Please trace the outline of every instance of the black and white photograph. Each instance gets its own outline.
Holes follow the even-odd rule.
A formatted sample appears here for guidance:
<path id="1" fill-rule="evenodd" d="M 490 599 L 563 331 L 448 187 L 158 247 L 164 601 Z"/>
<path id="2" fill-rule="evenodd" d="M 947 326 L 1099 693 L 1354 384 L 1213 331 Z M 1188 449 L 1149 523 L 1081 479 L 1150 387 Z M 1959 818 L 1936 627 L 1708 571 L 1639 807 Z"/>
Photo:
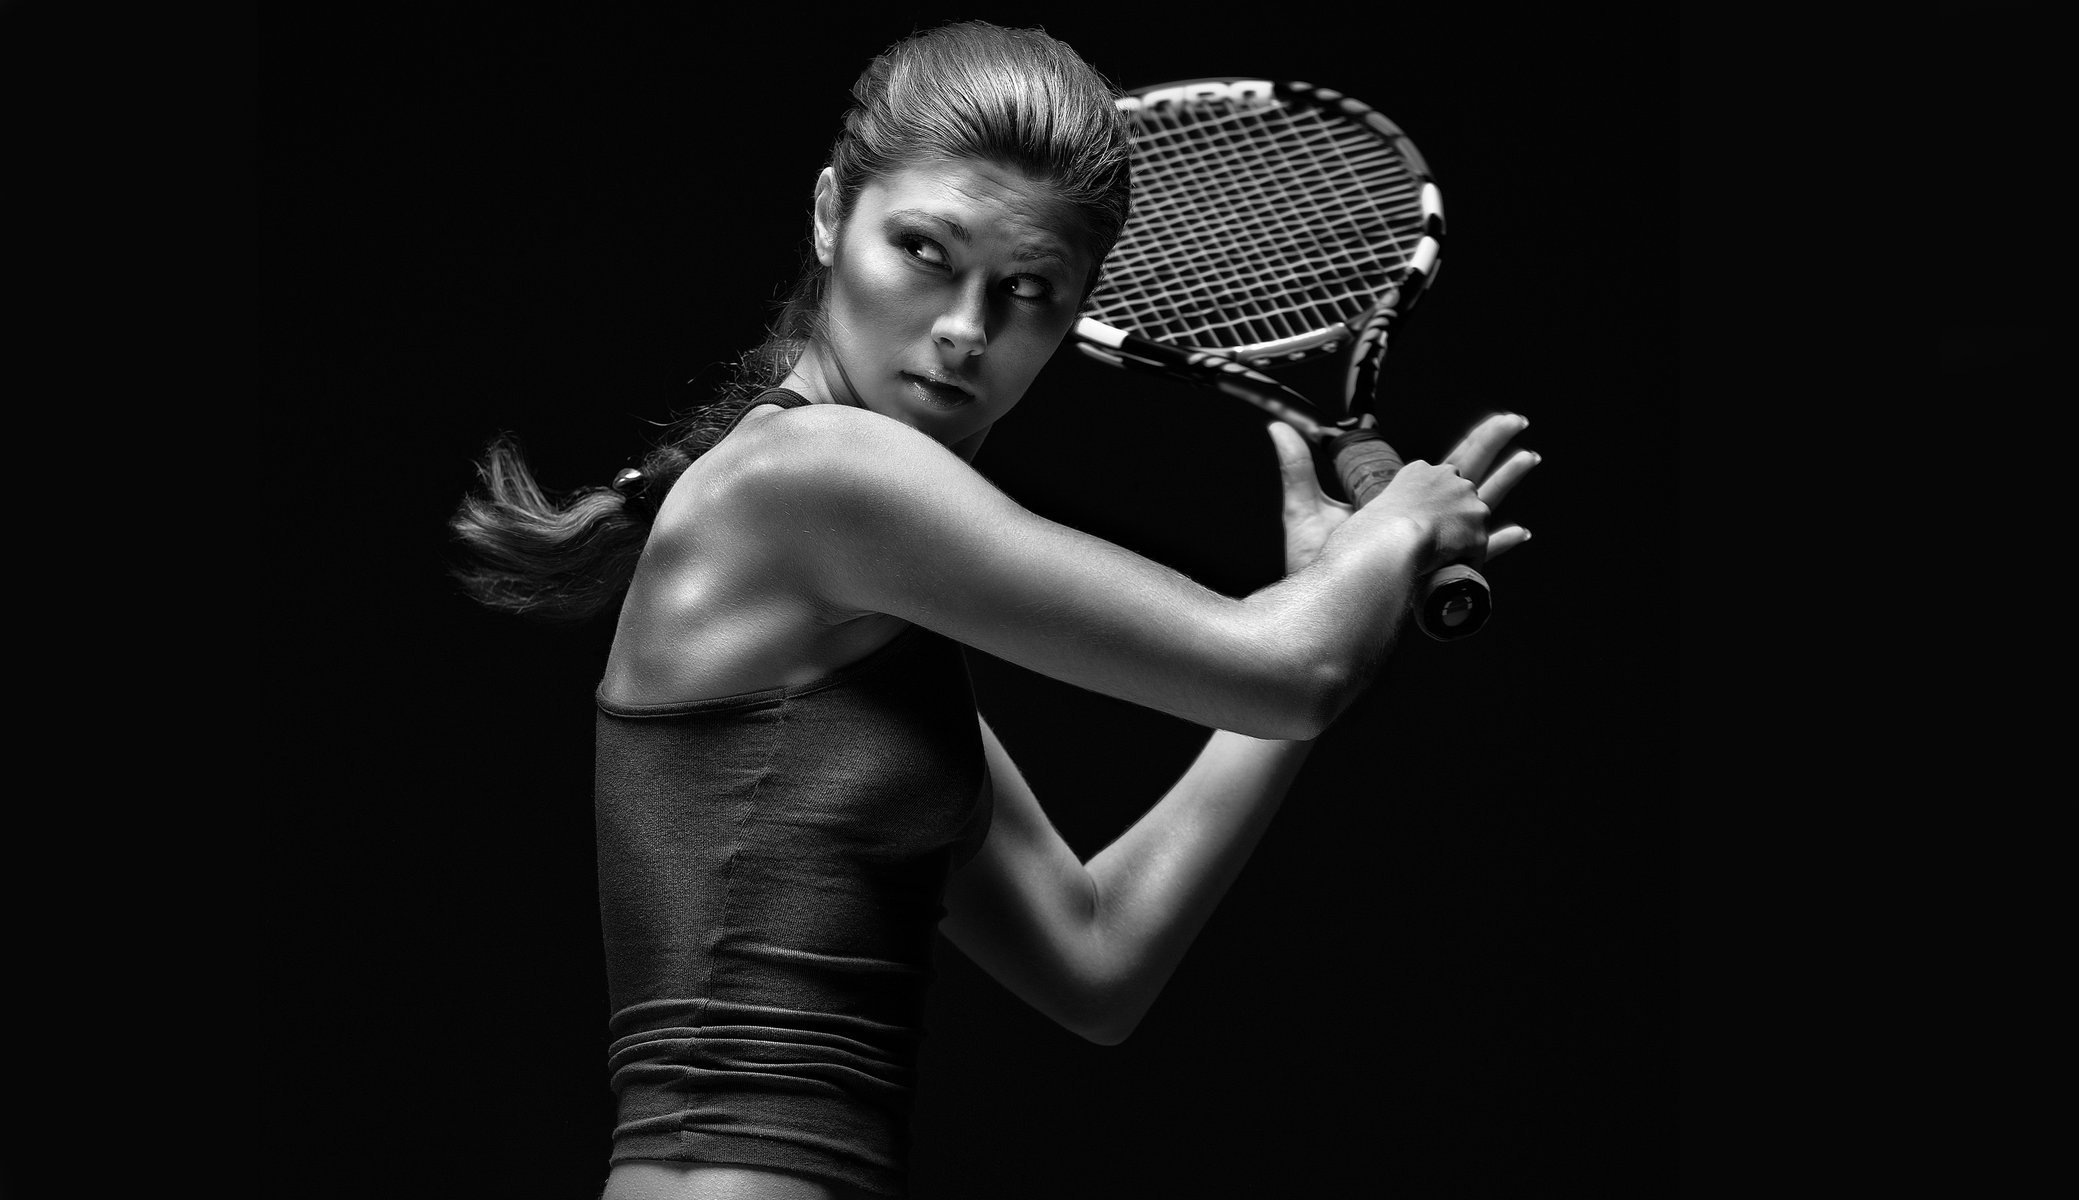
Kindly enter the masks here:
<path id="1" fill-rule="evenodd" d="M 260 1004 L 300 1035 L 267 1040 L 257 1064 L 282 1196 L 524 1200 L 998 1200 L 1199 1196 L 1664 1197 L 1678 1193 L 1682 554 L 1677 15 L 1664 7 L 1331 6 L 1301 11 L 1087 5 L 521 5 L 442 3 L 260 9 L 257 152 L 259 402 L 272 461 L 296 461 L 295 499 L 258 512 L 286 597 L 261 631 L 288 678 L 269 722 L 289 789 L 267 816 Z"/>

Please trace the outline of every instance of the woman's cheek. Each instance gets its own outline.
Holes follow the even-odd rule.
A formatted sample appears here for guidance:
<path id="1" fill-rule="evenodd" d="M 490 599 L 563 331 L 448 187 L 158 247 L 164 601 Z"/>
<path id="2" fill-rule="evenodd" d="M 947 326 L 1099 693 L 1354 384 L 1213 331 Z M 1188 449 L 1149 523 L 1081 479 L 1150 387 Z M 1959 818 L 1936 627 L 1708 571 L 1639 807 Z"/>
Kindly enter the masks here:
<path id="1" fill-rule="evenodd" d="M 884 267 L 860 258 L 845 265 L 851 268 L 837 273 L 832 294 L 840 335 L 850 335 L 853 355 L 874 345 L 885 345 L 901 320 L 896 316 L 902 307 L 902 286 Z"/>
<path id="2" fill-rule="evenodd" d="M 883 336 L 900 333 L 902 329 L 928 317 L 928 289 L 922 286 L 916 272 L 899 262 L 874 261 L 866 264 L 855 280 L 857 315 L 866 319 L 863 324 Z"/>

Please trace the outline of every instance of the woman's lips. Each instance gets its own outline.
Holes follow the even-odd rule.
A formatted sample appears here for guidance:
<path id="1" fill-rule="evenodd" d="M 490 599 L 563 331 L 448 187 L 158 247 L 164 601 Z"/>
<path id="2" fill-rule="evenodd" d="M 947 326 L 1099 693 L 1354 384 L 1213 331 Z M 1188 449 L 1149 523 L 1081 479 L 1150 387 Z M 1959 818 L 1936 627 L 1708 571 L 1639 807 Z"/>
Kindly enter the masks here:
<path id="1" fill-rule="evenodd" d="M 910 384 L 913 390 L 933 406 L 941 408 L 956 408 L 972 402 L 975 398 L 972 393 L 960 386 L 913 373 L 904 373 L 904 377 Z"/>

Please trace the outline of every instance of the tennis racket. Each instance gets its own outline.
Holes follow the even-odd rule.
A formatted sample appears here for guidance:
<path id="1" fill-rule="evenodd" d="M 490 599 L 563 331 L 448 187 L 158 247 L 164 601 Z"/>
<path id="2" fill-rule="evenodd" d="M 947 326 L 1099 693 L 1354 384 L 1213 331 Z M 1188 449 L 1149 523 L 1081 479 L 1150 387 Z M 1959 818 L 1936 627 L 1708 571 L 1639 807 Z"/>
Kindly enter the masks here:
<path id="1" fill-rule="evenodd" d="M 1373 414 L 1390 330 L 1436 278 L 1444 227 L 1441 194 L 1416 147 L 1392 121 L 1360 101 L 1324 87 L 1240 78 L 1209 78 L 1139 88 L 1118 100 L 1132 127 L 1133 212 L 1074 331 L 1078 349 L 1112 367 L 1155 372 L 1218 390 L 1257 405 L 1297 428 L 1333 466 L 1350 502 L 1362 506 L 1384 488 L 1404 461 L 1378 432 Z M 1416 624 L 1432 637 L 1448 641 L 1478 632 L 1492 613 L 1492 593 L 1481 574 L 1463 565 L 1442 568 L 1419 585 L 1413 607 Z M 1264 373 L 1264 368 L 1338 354 L 1349 354 L 1339 403 L 1321 404 Z"/>

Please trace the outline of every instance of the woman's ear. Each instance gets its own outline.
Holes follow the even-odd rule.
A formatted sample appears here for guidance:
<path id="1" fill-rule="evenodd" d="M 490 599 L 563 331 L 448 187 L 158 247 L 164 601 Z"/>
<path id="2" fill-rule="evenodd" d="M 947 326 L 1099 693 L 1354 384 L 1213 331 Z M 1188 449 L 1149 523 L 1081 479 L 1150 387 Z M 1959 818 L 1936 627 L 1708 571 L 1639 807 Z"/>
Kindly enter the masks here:
<path id="1" fill-rule="evenodd" d="M 813 246 L 817 260 L 826 268 L 832 266 L 840 219 L 836 180 L 831 168 L 825 167 L 818 175 L 814 190 L 813 211 Z"/>

